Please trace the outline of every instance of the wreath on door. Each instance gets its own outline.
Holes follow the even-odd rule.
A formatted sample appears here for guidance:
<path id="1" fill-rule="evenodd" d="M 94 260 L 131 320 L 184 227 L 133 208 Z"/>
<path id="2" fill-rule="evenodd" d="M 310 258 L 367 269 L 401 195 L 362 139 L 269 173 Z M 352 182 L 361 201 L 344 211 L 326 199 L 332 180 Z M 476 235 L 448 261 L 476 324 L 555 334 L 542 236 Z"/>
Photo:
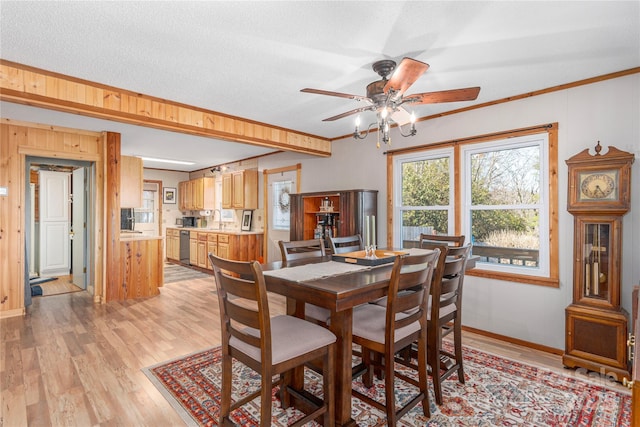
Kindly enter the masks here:
<path id="1" fill-rule="evenodd" d="M 290 191 L 288 187 L 282 187 L 282 188 L 278 197 L 278 203 L 279 207 L 282 212 L 287 212 L 289 211 L 290 203 L 290 194 L 289 196 Z"/>

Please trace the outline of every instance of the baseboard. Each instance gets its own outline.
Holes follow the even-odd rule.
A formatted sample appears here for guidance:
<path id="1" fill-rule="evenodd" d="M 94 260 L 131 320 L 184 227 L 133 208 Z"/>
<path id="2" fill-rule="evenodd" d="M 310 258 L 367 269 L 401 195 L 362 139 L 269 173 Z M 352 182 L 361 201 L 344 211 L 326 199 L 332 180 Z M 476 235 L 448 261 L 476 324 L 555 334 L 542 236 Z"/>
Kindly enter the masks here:
<path id="1" fill-rule="evenodd" d="M 475 334 L 484 336 L 498 340 L 541 351 L 560 356 L 564 354 L 564 350 L 542 345 L 526 341 L 511 337 L 490 332 L 466 326 L 462 326 L 462 330 Z"/>
<path id="2" fill-rule="evenodd" d="M 0 319 L 10 318 L 11 317 L 24 316 L 26 311 L 25 312 L 25 308 L 21 308 L 17 309 L 4 311 L 0 311 Z"/>

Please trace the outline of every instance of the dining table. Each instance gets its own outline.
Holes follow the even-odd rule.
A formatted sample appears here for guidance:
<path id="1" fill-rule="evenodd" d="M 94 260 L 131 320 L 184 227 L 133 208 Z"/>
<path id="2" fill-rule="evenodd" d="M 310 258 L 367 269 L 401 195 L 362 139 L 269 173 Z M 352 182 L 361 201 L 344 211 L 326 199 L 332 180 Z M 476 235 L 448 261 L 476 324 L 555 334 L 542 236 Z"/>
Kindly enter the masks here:
<path id="1" fill-rule="evenodd" d="M 387 295 L 394 257 L 390 258 L 389 262 L 377 265 L 352 264 L 334 260 L 329 256 L 302 259 L 285 263 L 278 261 L 262 264 L 267 291 L 285 296 L 287 300 L 287 313 L 304 319 L 304 309 L 306 302 L 329 310 L 330 316 L 327 325 L 337 338 L 336 346 L 335 385 L 335 423 L 339 426 L 356 426 L 351 413 L 352 369 L 352 327 L 353 309 L 359 305 L 371 302 Z M 424 249 L 389 249 L 387 253 L 395 256 L 396 252 L 409 253 L 427 250 Z M 303 380 L 303 374 L 299 371 L 294 377 L 299 385 Z M 475 266 L 475 259 L 469 259 L 467 268 Z"/>

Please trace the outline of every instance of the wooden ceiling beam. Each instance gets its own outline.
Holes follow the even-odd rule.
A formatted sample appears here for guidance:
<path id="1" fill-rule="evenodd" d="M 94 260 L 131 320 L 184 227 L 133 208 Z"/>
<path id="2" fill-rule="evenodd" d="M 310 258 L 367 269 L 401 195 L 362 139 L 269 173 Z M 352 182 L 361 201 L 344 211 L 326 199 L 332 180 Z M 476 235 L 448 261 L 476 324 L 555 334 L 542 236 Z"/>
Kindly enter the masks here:
<path id="1" fill-rule="evenodd" d="M 0 59 L 0 100 L 137 125 L 265 147 L 326 157 L 331 156 L 331 140 L 271 125 L 137 93 L 28 66 Z"/>

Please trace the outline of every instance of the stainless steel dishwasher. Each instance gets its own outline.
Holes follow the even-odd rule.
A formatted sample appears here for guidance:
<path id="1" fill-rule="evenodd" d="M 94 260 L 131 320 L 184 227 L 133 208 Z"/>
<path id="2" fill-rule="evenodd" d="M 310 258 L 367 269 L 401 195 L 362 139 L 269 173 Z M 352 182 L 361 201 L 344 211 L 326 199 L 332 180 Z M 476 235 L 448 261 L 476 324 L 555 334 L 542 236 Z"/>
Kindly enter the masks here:
<path id="1" fill-rule="evenodd" d="M 190 264 L 190 232 L 187 230 L 180 230 L 180 263 L 188 265 Z"/>

